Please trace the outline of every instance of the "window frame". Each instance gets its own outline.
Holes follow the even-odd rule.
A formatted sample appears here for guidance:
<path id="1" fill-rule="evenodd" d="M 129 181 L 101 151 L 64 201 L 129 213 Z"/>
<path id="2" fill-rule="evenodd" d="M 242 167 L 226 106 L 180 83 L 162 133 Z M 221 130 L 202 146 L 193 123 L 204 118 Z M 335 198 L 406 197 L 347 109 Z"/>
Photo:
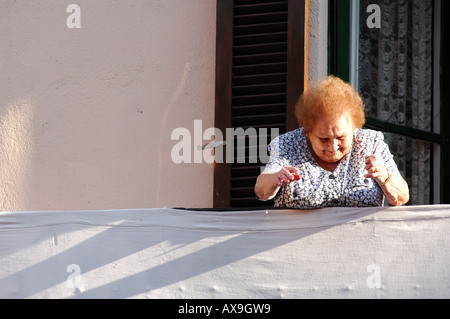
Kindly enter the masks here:
<path id="1" fill-rule="evenodd" d="M 445 13 L 450 11 L 450 1 L 440 1 L 441 10 L 440 43 L 440 84 L 440 107 L 441 123 L 440 127 L 442 136 L 441 153 L 441 203 L 444 204 L 450 204 L 450 183 L 445 183 L 450 180 L 450 167 L 442 164 L 450 162 L 450 125 L 447 124 L 450 122 L 450 90 L 444 88 L 450 88 L 450 61 L 444 57 L 450 56 L 450 27 L 448 23 L 445 23 Z"/>

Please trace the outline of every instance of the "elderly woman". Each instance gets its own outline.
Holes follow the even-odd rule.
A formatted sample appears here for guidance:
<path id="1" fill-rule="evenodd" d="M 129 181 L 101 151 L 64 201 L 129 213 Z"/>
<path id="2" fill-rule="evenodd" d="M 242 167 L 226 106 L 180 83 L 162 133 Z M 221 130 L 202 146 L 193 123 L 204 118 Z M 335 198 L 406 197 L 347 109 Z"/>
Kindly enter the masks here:
<path id="1" fill-rule="evenodd" d="M 297 104 L 296 110 L 301 128 L 278 137 L 269 146 L 270 160 L 262 174 L 258 177 L 255 188 L 256 195 L 262 200 L 274 199 L 276 207 L 300 209 L 312 209 L 328 207 L 355 207 L 382 206 L 384 197 L 393 205 L 398 206 L 406 204 L 409 200 L 409 190 L 407 184 L 400 174 L 382 134 L 376 131 L 361 129 L 365 123 L 364 106 L 360 96 L 350 85 L 335 77 L 331 76 L 318 82 L 305 93 Z"/>

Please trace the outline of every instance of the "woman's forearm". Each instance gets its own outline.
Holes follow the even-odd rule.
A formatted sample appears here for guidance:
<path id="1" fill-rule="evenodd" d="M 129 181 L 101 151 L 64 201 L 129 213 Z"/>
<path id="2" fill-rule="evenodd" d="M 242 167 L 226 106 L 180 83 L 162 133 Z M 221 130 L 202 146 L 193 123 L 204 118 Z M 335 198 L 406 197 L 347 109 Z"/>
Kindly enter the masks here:
<path id="1" fill-rule="evenodd" d="M 383 185 L 380 185 L 386 198 L 391 205 L 398 206 L 406 205 L 409 201 L 409 188 L 406 182 L 401 176 L 397 175 L 392 175 L 387 183 Z"/>
<path id="2" fill-rule="evenodd" d="M 406 205 L 409 201 L 409 187 L 405 180 L 404 180 L 402 176 L 396 174 L 392 174 L 384 165 L 384 161 L 380 155 L 375 154 L 375 155 L 366 156 L 366 164 L 365 168 L 368 173 L 364 176 L 367 178 L 373 178 L 379 185 L 381 187 L 386 198 L 391 205 L 398 206 Z"/>
<path id="3" fill-rule="evenodd" d="M 274 178 L 273 174 L 268 173 L 264 173 L 259 176 L 257 180 L 255 188 L 255 192 L 256 196 L 262 200 L 268 200 L 266 201 L 273 199 L 277 194 L 280 188 L 281 187 L 275 184 L 274 183 Z"/>

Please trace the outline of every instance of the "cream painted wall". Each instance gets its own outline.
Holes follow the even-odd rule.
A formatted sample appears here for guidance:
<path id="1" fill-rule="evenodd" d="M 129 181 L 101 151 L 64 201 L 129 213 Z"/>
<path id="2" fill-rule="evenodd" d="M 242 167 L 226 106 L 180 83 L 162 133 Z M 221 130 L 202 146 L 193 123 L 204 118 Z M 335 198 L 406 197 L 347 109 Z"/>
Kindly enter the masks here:
<path id="1" fill-rule="evenodd" d="M 113 209 L 157 207 L 212 207 L 213 166 L 206 164 L 174 164 L 171 159 L 171 149 L 177 143 L 171 140 L 172 131 L 181 126 L 193 131 L 194 120 L 202 120 L 204 129 L 214 126 L 215 10 L 217 0 L 130 0 L 126 1 L 98 0 L 33 0 L 0 0 L 0 207 L 1 211 Z M 69 15 L 65 10 L 72 2 L 81 6 L 81 29 L 69 29 L 65 23 Z"/>
<path id="2" fill-rule="evenodd" d="M 308 53 L 308 81 L 313 81 L 327 76 L 328 70 L 328 25 L 328 1 L 322 0 L 309 0 L 309 4 Z"/>

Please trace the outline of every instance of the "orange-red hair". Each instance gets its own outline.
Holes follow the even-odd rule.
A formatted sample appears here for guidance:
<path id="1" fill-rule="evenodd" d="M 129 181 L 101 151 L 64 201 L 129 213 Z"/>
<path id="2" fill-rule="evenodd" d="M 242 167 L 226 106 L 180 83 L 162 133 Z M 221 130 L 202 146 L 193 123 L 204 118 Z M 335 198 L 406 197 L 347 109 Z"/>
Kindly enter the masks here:
<path id="1" fill-rule="evenodd" d="M 314 127 L 318 118 L 325 118 L 330 121 L 337 120 L 343 114 L 348 113 L 351 118 L 352 122 L 354 128 L 363 128 L 365 121 L 364 104 L 359 94 L 353 89 L 351 85 L 334 76 L 329 76 L 316 82 L 300 97 L 296 107 L 296 116 L 301 127 L 304 127 L 306 133 L 310 133 Z"/>

